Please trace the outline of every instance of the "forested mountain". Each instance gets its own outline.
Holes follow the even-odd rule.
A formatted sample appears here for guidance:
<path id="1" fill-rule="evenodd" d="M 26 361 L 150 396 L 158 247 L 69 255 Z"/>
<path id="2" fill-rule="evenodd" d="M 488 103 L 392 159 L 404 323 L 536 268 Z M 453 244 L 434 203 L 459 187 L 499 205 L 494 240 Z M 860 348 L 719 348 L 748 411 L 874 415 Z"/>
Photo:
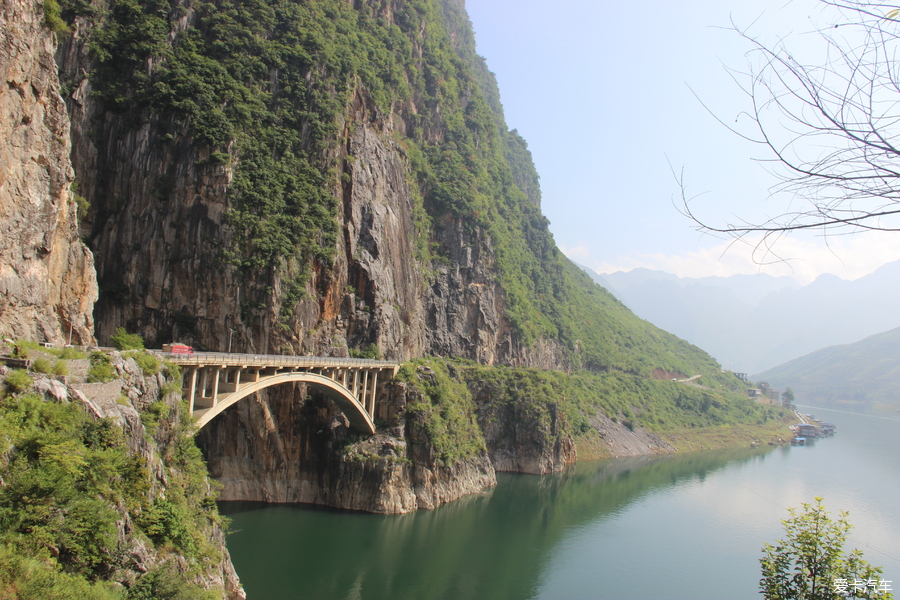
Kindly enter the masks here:
<path id="1" fill-rule="evenodd" d="M 113 1 L 103 13 L 79 4 L 63 5 L 62 16 L 77 28 L 60 52 L 63 81 L 75 118 L 73 148 L 77 188 L 90 206 L 82 221 L 97 262 L 100 296 L 95 311 L 100 342 L 121 325 L 159 343 L 177 338 L 207 349 L 224 349 L 228 337 L 242 350 L 337 354 L 376 347 L 381 356 L 404 359 L 426 355 L 458 356 L 493 363 L 638 371 L 660 367 L 684 372 L 708 368 L 710 359 L 697 351 L 684 352 L 679 341 L 631 318 L 568 262 L 556 248 L 540 210 L 537 177 L 525 143 L 505 126 L 495 81 L 476 52 L 470 26 L 460 3 L 418 0 L 348 4 L 337 0 L 188 4 L 174 11 L 167 3 Z"/>

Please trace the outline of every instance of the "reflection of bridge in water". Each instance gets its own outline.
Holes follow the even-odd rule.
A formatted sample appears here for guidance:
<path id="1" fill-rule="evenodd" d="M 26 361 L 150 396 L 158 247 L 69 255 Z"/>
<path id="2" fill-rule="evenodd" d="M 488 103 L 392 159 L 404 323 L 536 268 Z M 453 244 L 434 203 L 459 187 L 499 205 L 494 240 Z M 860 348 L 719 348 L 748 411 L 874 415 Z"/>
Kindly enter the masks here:
<path id="1" fill-rule="evenodd" d="M 375 432 L 374 421 L 376 401 L 380 388 L 396 374 L 400 364 L 386 361 L 363 359 L 200 352 L 190 354 L 160 353 L 164 359 L 182 367 L 182 386 L 184 397 L 188 399 L 191 412 L 198 420 L 198 429 L 204 426 L 225 409 L 246 397 L 268 387 L 294 382 L 303 382 L 322 392 L 339 406 L 354 430 L 371 434 Z"/>

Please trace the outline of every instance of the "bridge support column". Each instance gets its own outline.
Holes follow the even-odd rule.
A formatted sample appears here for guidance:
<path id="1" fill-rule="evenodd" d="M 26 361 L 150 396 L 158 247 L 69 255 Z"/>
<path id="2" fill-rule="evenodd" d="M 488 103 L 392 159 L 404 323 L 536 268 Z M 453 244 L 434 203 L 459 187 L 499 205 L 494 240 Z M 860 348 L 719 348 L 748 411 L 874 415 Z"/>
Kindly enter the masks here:
<path id="1" fill-rule="evenodd" d="M 369 372 L 366 368 L 363 373 L 363 378 L 362 387 L 359 396 L 360 403 L 363 407 L 365 411 L 366 408 L 367 401 L 368 383 L 368 378 Z"/>
<path id="2" fill-rule="evenodd" d="M 201 399 L 205 399 L 207 391 L 208 384 L 209 368 L 200 367 L 202 371 L 201 383 L 200 390 L 200 395 Z"/>
<path id="3" fill-rule="evenodd" d="M 213 378 L 212 403 L 212 407 L 215 407 L 217 403 L 220 374 L 221 367 L 212 367 L 214 373 Z"/>
<path id="4" fill-rule="evenodd" d="M 378 372 L 374 370 L 373 374 L 372 385 L 370 399 L 370 404 L 367 410 L 370 416 L 374 421 L 375 413 L 375 400 L 377 388 L 377 380 Z"/>
<path id="5" fill-rule="evenodd" d="M 190 378 L 188 388 L 188 395 L 190 410 L 192 414 L 194 410 L 196 389 L 197 378 L 197 374 L 198 368 L 192 368 L 190 374 Z"/>
<path id="6" fill-rule="evenodd" d="M 224 367 L 224 372 L 220 387 L 220 391 L 225 392 L 235 392 L 239 390 L 241 381 L 241 373 L 243 367 L 238 366 L 236 367 Z"/>

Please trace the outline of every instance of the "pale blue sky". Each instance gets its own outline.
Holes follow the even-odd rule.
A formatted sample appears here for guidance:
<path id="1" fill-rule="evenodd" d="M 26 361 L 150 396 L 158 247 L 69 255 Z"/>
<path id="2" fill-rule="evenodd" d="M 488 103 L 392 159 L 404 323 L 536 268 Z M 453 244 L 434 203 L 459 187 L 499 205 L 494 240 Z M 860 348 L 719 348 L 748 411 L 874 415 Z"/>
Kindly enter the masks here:
<path id="1" fill-rule="evenodd" d="M 690 276 L 759 272 L 748 247 L 732 246 L 723 256 L 726 241 L 697 233 L 671 204 L 679 192 L 668 165 L 684 170 L 690 193 L 702 195 L 695 209 L 711 218 L 740 214 L 751 218 L 780 211 L 765 199 L 774 179 L 750 159 L 761 154 L 716 122 L 693 95 L 689 86 L 725 121 L 732 122 L 749 104 L 724 68 L 744 68 L 749 45 L 727 29 L 731 18 L 769 41 L 787 35 L 787 45 L 802 50 L 815 23 L 830 19 L 818 1 L 718 0 L 603 2 L 592 0 L 559 0 L 551 5 L 539 0 L 467 0 L 467 9 L 474 26 L 478 50 L 497 77 L 509 127 L 517 129 L 528 142 L 541 178 L 544 210 L 559 246 L 573 259 L 602 273 L 644 266 Z M 867 274 L 885 262 L 900 259 L 900 234 L 831 238 L 829 251 L 819 237 L 793 236 L 780 242 L 776 249 L 797 261 L 761 269 L 772 274 L 792 274 L 805 283 L 824 271 L 851 279 Z"/>

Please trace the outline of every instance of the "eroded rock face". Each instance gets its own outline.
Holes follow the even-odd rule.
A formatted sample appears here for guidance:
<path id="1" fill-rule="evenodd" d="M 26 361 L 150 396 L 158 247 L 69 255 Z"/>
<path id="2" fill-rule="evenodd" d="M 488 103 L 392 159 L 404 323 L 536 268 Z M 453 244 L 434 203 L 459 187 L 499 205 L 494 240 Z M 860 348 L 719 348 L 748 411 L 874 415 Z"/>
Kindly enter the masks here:
<path id="1" fill-rule="evenodd" d="M 448 256 L 439 264 L 426 265 L 417 261 L 417 241 L 426 232 L 417 231 L 414 221 L 415 202 L 407 181 L 411 169 L 401 147 L 369 123 L 356 123 L 347 151 L 346 178 L 342 190 L 341 218 L 344 224 L 344 238 L 323 293 L 311 293 L 322 289 L 322 280 L 315 276 L 310 284 L 310 298 L 300 303 L 291 327 L 294 333 L 293 344 L 299 344 L 304 352 L 339 355 L 349 347 L 376 346 L 384 358 L 403 360 L 430 355 L 464 357 L 486 364 L 558 365 L 562 360 L 552 352 L 522 350 L 506 320 L 502 291 L 496 278 L 494 252 L 490 238 L 480 229 L 467 230 L 461 222 L 444 223 L 438 230 L 438 242 Z"/>
<path id="2" fill-rule="evenodd" d="M 0 115 L 0 298 L 0 332 L 3 336 L 63 343 L 89 344 L 94 342 L 92 312 L 98 293 L 92 255 L 78 238 L 75 203 L 71 186 L 74 176 L 69 156 L 70 144 L 69 120 L 60 90 L 55 60 L 56 36 L 43 25 L 43 3 L 30 0 L 0 0 Z"/>
<path id="3" fill-rule="evenodd" d="M 283 503 L 302 502 L 384 514 L 406 513 L 421 508 L 433 508 L 468 494 L 480 492 L 496 484 L 495 472 L 488 456 L 484 453 L 448 467 L 438 463 L 424 430 L 406 424 L 402 417 L 407 392 L 404 386 L 394 386 L 384 410 L 395 414 L 392 429 L 368 438 L 357 438 L 349 431 L 347 421 L 329 401 L 311 396 L 307 399 L 305 386 L 298 384 L 292 388 L 285 386 L 268 390 L 268 394 L 246 399 L 218 416 L 198 434 L 198 443 L 206 456 L 211 474 L 223 484 L 221 500 L 248 500 Z"/>
<path id="4" fill-rule="evenodd" d="M 72 156 L 79 192 L 89 200 L 92 208 L 82 221 L 82 231 L 95 255 L 100 294 L 95 307 L 97 340 L 104 345 L 118 326 L 140 334 L 152 348 L 162 341 L 185 341 L 213 351 L 227 351 L 229 342 L 244 350 L 257 351 L 268 333 L 263 327 L 252 340 L 242 328 L 232 334 L 239 320 L 240 288 L 233 268 L 222 258 L 222 251 L 231 240 L 225 222 L 226 194 L 234 172 L 229 163 L 210 159 L 209 148 L 197 148 L 183 129 L 166 120 L 107 110 L 96 96 L 88 75 L 94 67 L 87 46 L 89 34 L 87 21 L 79 18 L 55 58 L 71 92 L 66 98 L 72 125 Z"/>

